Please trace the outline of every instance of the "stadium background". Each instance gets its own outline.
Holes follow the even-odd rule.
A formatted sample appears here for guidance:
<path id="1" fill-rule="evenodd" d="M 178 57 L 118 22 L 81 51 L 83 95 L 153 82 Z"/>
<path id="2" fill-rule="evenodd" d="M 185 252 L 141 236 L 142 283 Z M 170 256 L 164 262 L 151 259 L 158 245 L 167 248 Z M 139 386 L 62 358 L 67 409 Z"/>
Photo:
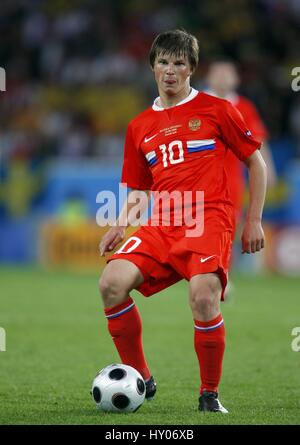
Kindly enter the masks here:
<path id="1" fill-rule="evenodd" d="M 242 80 L 240 92 L 255 102 L 270 133 L 270 145 L 278 176 L 278 183 L 268 191 L 264 218 L 267 246 L 262 255 L 241 257 L 237 243 L 234 269 L 242 289 L 253 286 L 250 278 L 239 281 L 243 273 L 258 276 L 253 293 L 263 293 L 267 288 L 272 295 L 275 286 L 283 292 L 291 285 L 294 293 L 299 290 L 300 258 L 300 93 L 292 90 L 292 69 L 300 65 L 300 3 L 296 0 L 200 0 L 172 1 L 150 0 L 143 2 L 135 0 L 122 1 L 88 0 L 62 1 L 2 0 L 0 15 L 0 66 L 6 70 L 6 91 L 1 91 L 0 112 L 1 185 L 0 194 L 0 271 L 2 278 L 0 327 L 13 324 L 15 307 L 21 308 L 32 322 L 35 309 L 39 318 L 43 312 L 38 296 L 32 294 L 46 283 L 55 282 L 56 290 L 51 293 L 53 318 L 57 317 L 57 311 L 68 312 L 73 303 L 79 311 L 79 294 L 75 302 L 65 294 L 73 295 L 80 276 L 77 272 L 83 272 L 78 290 L 93 294 L 94 302 L 98 301 L 95 277 L 105 261 L 98 256 L 98 244 L 104 230 L 96 225 L 96 213 L 99 208 L 96 197 L 100 190 L 112 190 L 117 194 L 122 161 L 124 133 L 129 120 L 152 103 L 157 94 L 147 58 L 150 44 L 157 33 L 166 29 L 183 27 L 197 36 L 200 44 L 200 64 L 191 84 L 198 89 L 205 88 L 204 77 L 210 61 L 219 57 L 229 57 L 238 63 Z M 87 330 L 86 319 L 78 315 L 77 330 L 81 324 Z M 295 297 L 287 311 L 296 316 Z M 112 347 L 103 354 L 109 364 Z M 65 279 L 77 283 L 71 289 L 65 284 Z M 94 330 L 90 341 L 97 345 L 97 334 Z M 254 308 L 258 308 L 261 300 L 253 298 Z M 11 357 L 11 367 L 17 363 Z M 278 314 L 284 309 L 278 305 Z M 298 324 L 288 324 L 287 329 Z"/>

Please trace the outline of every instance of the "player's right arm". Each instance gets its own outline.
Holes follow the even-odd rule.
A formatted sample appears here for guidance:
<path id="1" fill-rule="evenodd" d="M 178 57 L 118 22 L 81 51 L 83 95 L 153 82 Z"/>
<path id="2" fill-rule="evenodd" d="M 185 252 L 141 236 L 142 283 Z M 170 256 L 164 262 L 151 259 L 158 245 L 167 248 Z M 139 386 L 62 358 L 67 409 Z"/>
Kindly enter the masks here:
<path id="1" fill-rule="evenodd" d="M 136 221 L 136 217 L 141 217 L 140 213 L 143 213 L 146 209 L 149 203 L 150 191 L 148 190 L 144 191 L 138 190 L 131 190 L 123 207 L 118 218 L 115 223 L 113 227 L 108 230 L 103 237 L 100 243 L 100 255 L 103 256 L 107 251 L 111 251 L 124 239 L 125 235 L 126 228 L 131 224 L 132 224 Z M 136 207 L 139 202 L 138 209 L 139 209 L 137 213 L 134 212 L 134 207 Z M 140 195 L 144 192 L 144 196 Z M 142 198 L 146 196 L 146 199 L 142 199 Z"/>
<path id="2" fill-rule="evenodd" d="M 145 211 L 149 203 L 150 191 L 152 184 L 152 176 L 147 163 L 143 154 L 139 148 L 139 138 L 134 135 L 134 127 L 131 121 L 128 126 L 125 141 L 124 157 L 121 182 L 127 185 L 131 190 L 116 222 L 103 237 L 100 243 L 100 255 L 103 256 L 105 252 L 113 250 L 120 241 L 124 240 L 126 228 L 136 220 L 135 215 L 138 219 L 142 216 L 139 214 Z M 133 208 L 136 206 L 138 207 L 138 212 Z"/>

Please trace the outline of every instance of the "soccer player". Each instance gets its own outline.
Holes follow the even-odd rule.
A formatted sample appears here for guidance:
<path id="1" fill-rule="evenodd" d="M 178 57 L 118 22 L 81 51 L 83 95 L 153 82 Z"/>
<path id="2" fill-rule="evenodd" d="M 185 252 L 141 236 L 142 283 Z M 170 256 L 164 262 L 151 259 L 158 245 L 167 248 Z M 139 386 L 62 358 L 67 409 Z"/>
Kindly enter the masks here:
<path id="1" fill-rule="evenodd" d="M 159 94 L 152 106 L 140 114 L 129 123 L 126 136 L 122 180 L 132 189 L 115 225 L 103 237 L 100 244 L 100 255 L 112 250 L 123 238 L 135 197 L 144 190 L 150 198 L 151 193 L 169 194 L 175 191 L 183 195 L 187 190 L 193 194 L 193 200 L 187 205 L 194 214 L 202 205 L 196 191 L 204 191 L 203 218 L 203 232 L 195 236 L 191 236 L 192 223 L 178 225 L 178 212 L 182 203 L 170 205 L 171 215 L 167 215 L 161 203 L 154 203 L 155 224 L 148 223 L 139 229 L 110 257 L 101 277 L 99 285 L 110 333 L 123 363 L 135 367 L 142 375 L 146 384 L 146 398 L 151 400 L 156 390 L 156 384 L 147 364 L 142 343 L 142 322 L 136 305 L 129 294 L 132 289 L 137 289 L 147 297 L 185 278 L 189 284 L 189 302 L 194 322 L 194 347 L 199 362 L 200 378 L 199 411 L 226 412 L 219 399 L 218 388 L 221 377 L 223 356 L 225 347 L 225 329 L 220 307 L 227 281 L 227 274 L 234 229 L 234 212 L 228 193 L 224 164 L 226 152 L 231 149 L 249 169 L 250 201 L 242 236 L 242 252 L 254 253 L 264 248 L 264 235 L 261 222 L 266 186 L 266 165 L 259 151 L 260 143 L 254 139 L 239 112 L 227 101 L 197 91 L 190 86 L 190 79 L 198 64 L 198 43 L 195 37 L 182 30 L 173 30 L 159 34 L 153 42 L 149 57 Z M 171 224 L 165 224 L 166 216 L 170 216 Z"/>
<path id="2" fill-rule="evenodd" d="M 269 136 L 265 126 L 254 103 L 247 98 L 237 93 L 237 89 L 240 83 L 240 77 L 236 66 L 232 61 L 219 59 L 210 64 L 206 78 L 208 89 L 204 91 L 208 94 L 213 95 L 230 101 L 232 105 L 236 107 L 242 115 L 246 123 L 254 138 L 262 143 L 261 148 L 261 153 L 267 165 L 267 184 L 271 187 L 276 184 L 277 178 L 272 156 L 267 140 Z M 243 197 L 245 188 L 244 165 L 235 154 L 232 150 L 228 150 L 225 159 L 225 170 L 227 174 L 229 193 L 235 209 L 237 224 L 241 221 L 243 210 Z"/>

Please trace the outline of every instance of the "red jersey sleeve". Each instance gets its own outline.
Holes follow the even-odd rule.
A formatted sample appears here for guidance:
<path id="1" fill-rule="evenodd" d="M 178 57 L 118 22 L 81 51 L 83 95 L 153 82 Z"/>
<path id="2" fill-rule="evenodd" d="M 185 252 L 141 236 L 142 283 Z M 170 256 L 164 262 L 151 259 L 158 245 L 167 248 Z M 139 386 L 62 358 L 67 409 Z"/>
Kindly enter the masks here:
<path id="1" fill-rule="evenodd" d="M 224 101 L 218 109 L 219 125 L 221 129 L 222 138 L 225 143 L 235 154 L 242 161 L 248 157 L 256 150 L 260 148 L 261 142 L 254 139 L 241 114 L 230 102 Z"/>
<path id="2" fill-rule="evenodd" d="M 151 171 L 150 171 L 145 158 L 142 152 L 136 145 L 134 140 L 132 128 L 131 124 L 129 124 L 127 131 L 125 140 L 124 157 L 122 172 L 122 182 L 127 183 L 128 187 L 139 190 L 150 190 L 153 182 Z"/>

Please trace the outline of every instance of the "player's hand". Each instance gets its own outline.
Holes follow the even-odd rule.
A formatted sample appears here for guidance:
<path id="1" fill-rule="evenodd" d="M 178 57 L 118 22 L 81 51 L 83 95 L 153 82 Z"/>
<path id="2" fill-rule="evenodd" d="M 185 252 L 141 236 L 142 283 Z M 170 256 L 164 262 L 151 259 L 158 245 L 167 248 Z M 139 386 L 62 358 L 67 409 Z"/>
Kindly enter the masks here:
<path id="1" fill-rule="evenodd" d="M 123 240 L 125 236 L 125 227 L 117 226 L 118 227 L 113 227 L 108 230 L 103 237 L 100 243 L 99 247 L 101 256 L 104 256 L 105 252 L 113 250 L 119 242 Z"/>
<path id="2" fill-rule="evenodd" d="M 242 243 L 242 253 L 248 253 L 248 254 L 257 252 L 264 248 L 265 240 L 264 232 L 260 220 L 250 221 L 247 220 L 244 227 L 241 239 Z"/>

